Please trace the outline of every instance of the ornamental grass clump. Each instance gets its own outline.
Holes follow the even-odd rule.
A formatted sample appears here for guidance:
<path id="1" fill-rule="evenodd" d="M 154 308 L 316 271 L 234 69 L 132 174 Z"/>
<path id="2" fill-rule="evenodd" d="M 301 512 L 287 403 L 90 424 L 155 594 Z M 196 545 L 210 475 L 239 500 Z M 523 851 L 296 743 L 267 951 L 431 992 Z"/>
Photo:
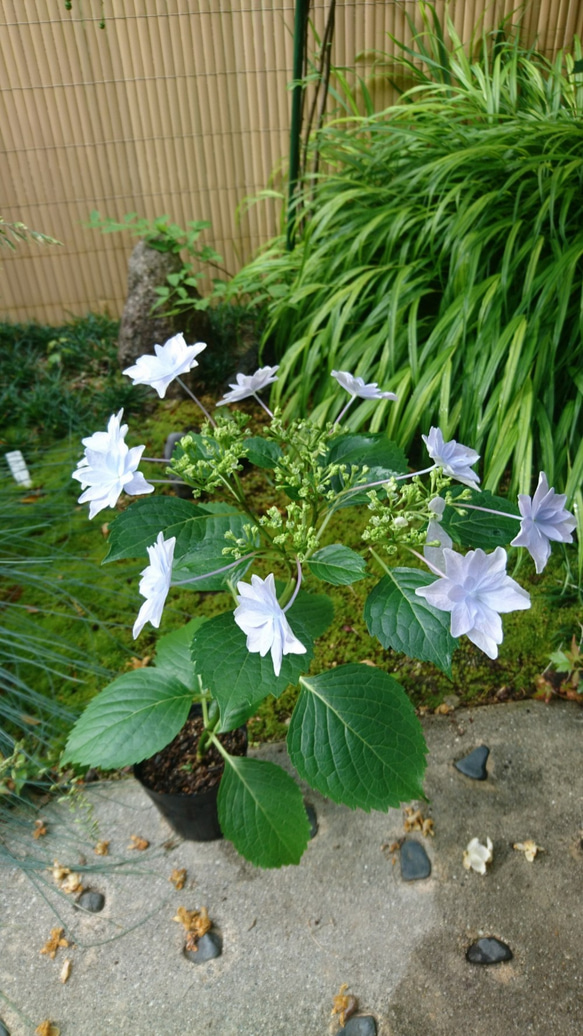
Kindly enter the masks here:
<path id="1" fill-rule="evenodd" d="M 530 608 L 529 594 L 507 573 L 507 543 L 529 551 L 540 568 L 550 541 L 571 542 L 575 520 L 542 474 L 534 498 L 521 497 L 520 507 L 479 489 L 478 454 L 432 427 L 424 437 L 430 464 L 412 472 L 402 450 L 382 433 L 348 432 L 339 419 L 320 424 L 305 416 L 285 422 L 278 407 L 272 411 L 259 394 L 277 383 L 277 367 L 265 367 L 250 376 L 241 375 L 211 415 L 204 410 L 201 431 L 184 435 L 175 451 L 169 471 L 191 487 L 194 501 L 150 494 L 153 487 L 127 460 L 141 457 L 141 446 L 127 448 L 121 413 L 111 416 L 107 432 L 88 436 L 75 476 L 92 490 L 83 494 L 94 514 L 113 506 L 122 493 L 139 496 L 111 521 L 108 559 L 147 557 L 138 589 L 143 601 L 133 631 L 137 638 L 148 623 L 159 629 L 173 585 L 200 591 L 229 590 L 232 602 L 226 611 L 205 620 L 194 617 L 181 629 L 160 638 L 154 665 L 120 675 L 91 702 L 69 736 L 63 761 L 108 769 L 137 763 L 163 750 L 184 726 L 193 703 L 200 705 L 204 730 L 199 741 L 199 760 L 211 746 L 225 761 L 217 802 L 222 831 L 245 857 L 264 868 L 299 862 L 310 833 L 301 793 L 292 777 L 271 762 L 229 754 L 219 737 L 245 723 L 268 695 L 279 697 L 291 683 L 300 689 L 289 727 L 287 749 L 298 775 L 323 795 L 353 808 L 385 810 L 421 796 L 426 749 L 420 724 L 404 691 L 392 676 L 376 667 L 352 663 L 313 673 L 314 643 L 332 623 L 333 608 L 325 587 L 347 588 L 371 573 L 379 577 L 365 603 L 364 615 L 369 633 L 383 645 L 451 671 L 452 654 L 463 635 L 494 659 L 503 637 L 501 614 Z M 156 351 L 156 364 L 143 357 L 127 373 L 158 388 L 196 365 L 203 343 L 192 349 L 178 336 Z M 392 392 L 337 369 L 333 378 L 340 414 L 360 398 L 397 405 Z M 362 534 L 358 551 L 334 539 L 334 516 L 351 507 Z M 247 491 L 244 464 L 271 488 L 272 503 L 261 511 L 256 508 L 256 490 Z M 248 398 L 263 406 L 261 435 L 250 430 L 250 415 L 223 405 Z M 411 558 L 411 566 L 396 565 L 397 556 Z"/>
<path id="2" fill-rule="evenodd" d="M 329 373 L 338 368 L 382 384 L 388 380 L 400 399 L 374 404 L 364 398 L 351 412 L 350 429 L 384 430 L 407 450 L 431 424 L 471 445 L 482 454 L 485 487 L 494 492 L 507 476 L 511 492 L 527 492 L 540 469 L 565 488 L 570 501 L 577 498 L 583 477 L 582 315 L 583 233 L 580 212 L 583 189 L 583 77 L 580 42 L 575 38 L 572 54 L 560 52 L 553 63 L 519 43 L 517 34 L 492 33 L 464 47 L 448 19 L 444 30 L 430 5 L 419 5 L 426 18 L 425 32 L 415 31 L 400 60 L 378 55 L 377 75 L 394 74 L 411 85 L 396 104 L 380 112 L 371 111 L 374 85 L 349 99 L 346 117 L 330 120 L 311 142 L 318 153 L 320 172 L 305 181 L 296 201 L 296 247 L 289 253 L 282 235 L 236 276 L 229 291 L 258 300 L 268 311 L 264 338 L 280 367 L 273 398 L 294 418 L 313 406 L 314 420 L 332 420 L 342 405 Z M 367 115 L 357 115 L 363 96 Z"/>

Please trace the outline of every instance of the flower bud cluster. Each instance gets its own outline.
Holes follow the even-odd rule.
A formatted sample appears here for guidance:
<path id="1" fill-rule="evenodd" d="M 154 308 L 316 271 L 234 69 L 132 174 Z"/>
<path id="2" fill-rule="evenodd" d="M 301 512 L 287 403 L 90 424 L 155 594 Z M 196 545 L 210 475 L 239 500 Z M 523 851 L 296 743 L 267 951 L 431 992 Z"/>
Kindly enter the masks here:
<path id="1" fill-rule="evenodd" d="M 179 445 L 182 452 L 173 460 L 169 472 L 183 479 L 192 489 L 195 497 L 227 483 L 234 473 L 242 470 L 242 460 L 247 454 L 245 427 L 249 419 L 247 415 L 237 412 L 232 415 L 219 413 L 215 428 L 205 424 L 200 435 L 189 433 L 182 438 Z"/>

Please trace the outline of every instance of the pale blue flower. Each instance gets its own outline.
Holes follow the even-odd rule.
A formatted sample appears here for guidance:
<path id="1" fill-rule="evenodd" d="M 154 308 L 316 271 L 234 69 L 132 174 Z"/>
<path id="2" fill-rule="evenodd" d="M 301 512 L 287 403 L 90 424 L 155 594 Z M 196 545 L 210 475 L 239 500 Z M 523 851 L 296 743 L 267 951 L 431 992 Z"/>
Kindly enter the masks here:
<path id="1" fill-rule="evenodd" d="M 252 375 L 245 375 L 239 372 L 236 376 L 236 384 L 230 383 L 231 391 L 225 394 L 221 400 L 216 404 L 218 406 L 236 402 L 252 396 L 256 396 L 259 391 L 278 380 L 275 375 L 280 366 L 277 365 L 273 367 L 266 366 L 259 369 Z"/>
<path id="2" fill-rule="evenodd" d="M 78 499 L 79 503 L 90 502 L 89 514 L 90 520 L 103 509 L 107 507 L 114 507 L 123 490 L 129 495 L 141 495 L 153 492 L 154 488 L 137 469 L 145 446 L 141 445 L 130 449 L 124 440 L 128 425 L 121 425 L 122 409 L 115 415 L 111 415 L 106 432 L 97 432 L 81 441 L 86 447 L 84 457 L 80 460 L 77 468 L 71 476 L 79 481 L 84 491 Z"/>
<path id="3" fill-rule="evenodd" d="M 265 580 L 254 574 L 251 578 L 251 585 L 240 581 L 237 585 L 238 595 L 238 605 L 234 612 L 234 620 L 247 636 L 246 646 L 249 652 L 258 652 L 263 658 L 270 650 L 276 678 L 280 674 L 283 654 L 302 654 L 306 652 L 306 648 L 295 636 L 277 599 L 275 585 L 274 574 L 269 574 Z"/>
<path id="4" fill-rule="evenodd" d="M 478 475 L 471 469 L 471 465 L 476 463 L 480 455 L 474 450 L 452 440 L 445 442 L 443 434 L 439 428 L 432 427 L 428 436 L 422 435 L 430 457 L 434 461 L 436 466 L 441 467 L 444 473 L 470 487 L 475 488 L 480 481 Z"/>
<path id="5" fill-rule="evenodd" d="M 417 588 L 415 592 L 435 608 L 451 613 L 450 631 L 453 637 L 465 635 L 491 658 L 497 658 L 498 646 L 503 640 L 502 624 L 499 613 L 530 608 L 530 598 L 528 593 L 506 574 L 507 555 L 503 547 L 497 547 L 493 553 L 488 555 L 480 548 L 469 552 L 464 556 L 446 547 L 443 551 L 445 566 L 445 574 L 430 585 Z"/>
<path id="6" fill-rule="evenodd" d="M 379 390 L 377 383 L 371 383 L 365 384 L 364 379 L 358 376 L 354 376 L 347 372 L 332 370 L 331 374 L 344 389 L 353 397 L 358 397 L 364 399 L 387 399 L 395 401 L 399 398 L 392 392 Z"/>
<path id="7" fill-rule="evenodd" d="M 174 379 L 188 372 L 198 365 L 195 357 L 206 348 L 206 343 L 201 342 L 188 346 L 185 341 L 183 334 L 179 333 L 170 338 L 164 345 L 155 344 L 154 349 L 156 355 L 145 354 L 137 359 L 135 365 L 125 369 L 123 373 L 132 379 L 134 385 L 145 384 L 154 388 L 160 398 L 164 398 L 167 388 Z"/>
<path id="8" fill-rule="evenodd" d="M 170 586 L 176 536 L 164 541 L 164 532 L 160 532 L 155 543 L 147 548 L 149 557 L 150 563 L 141 573 L 142 577 L 139 586 L 139 592 L 146 599 L 141 607 L 133 627 L 133 635 L 134 639 L 138 637 L 146 622 L 150 622 L 155 628 L 159 627 L 164 606 Z"/>
<path id="9" fill-rule="evenodd" d="M 576 518 L 565 508 L 566 495 L 555 493 L 554 488 L 549 488 L 546 474 L 541 471 L 537 488 L 532 498 L 524 494 L 518 496 L 518 505 L 522 517 L 519 534 L 511 541 L 511 545 L 525 547 L 531 555 L 535 563 L 536 572 L 540 574 L 546 565 L 551 552 L 550 541 L 573 543 L 572 532 L 577 526 Z"/>

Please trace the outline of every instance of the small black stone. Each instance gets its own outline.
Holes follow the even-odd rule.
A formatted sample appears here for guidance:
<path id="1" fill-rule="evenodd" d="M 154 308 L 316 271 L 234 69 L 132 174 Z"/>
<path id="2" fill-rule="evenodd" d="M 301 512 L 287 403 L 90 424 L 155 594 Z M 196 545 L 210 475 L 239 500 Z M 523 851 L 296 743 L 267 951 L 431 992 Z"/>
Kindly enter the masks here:
<path id="1" fill-rule="evenodd" d="M 344 1028 L 340 1029 L 336 1036 L 377 1036 L 377 1029 L 376 1022 L 373 1016 L 354 1016 L 348 1020 Z"/>
<path id="2" fill-rule="evenodd" d="M 486 745 L 481 745 L 475 749 L 465 757 L 454 763 L 455 768 L 464 775 L 475 780 L 486 780 L 488 776 L 486 765 L 490 753 L 490 749 Z"/>
<path id="3" fill-rule="evenodd" d="M 88 912 L 100 912 L 103 908 L 105 904 L 105 899 L 104 895 L 98 892 L 90 890 L 85 890 L 79 897 L 76 902 L 76 906 Z"/>
<path id="4" fill-rule="evenodd" d="M 316 812 L 313 806 L 309 803 L 305 802 L 304 804 L 310 828 L 309 835 L 310 840 L 314 838 L 318 832 L 319 827 Z"/>
<path id="5" fill-rule="evenodd" d="M 195 951 L 185 949 L 184 952 L 185 957 L 192 962 L 198 964 L 204 963 L 221 955 L 222 951 L 222 941 L 218 933 L 211 930 L 201 937 L 197 942 L 198 949 Z"/>
<path id="6" fill-rule="evenodd" d="M 406 839 L 402 844 L 400 854 L 401 876 L 406 881 L 425 879 L 429 877 L 431 873 L 431 863 L 423 846 L 418 841 Z"/>
<path id="7" fill-rule="evenodd" d="M 0 1019 L 0 1036 L 10 1036 L 10 1032 L 9 1031 L 2 1019 Z"/>
<path id="8" fill-rule="evenodd" d="M 499 963 L 510 960 L 514 957 L 508 945 L 494 937 L 485 937 L 478 940 L 469 947 L 466 953 L 466 958 L 470 963 L 486 965 Z"/>

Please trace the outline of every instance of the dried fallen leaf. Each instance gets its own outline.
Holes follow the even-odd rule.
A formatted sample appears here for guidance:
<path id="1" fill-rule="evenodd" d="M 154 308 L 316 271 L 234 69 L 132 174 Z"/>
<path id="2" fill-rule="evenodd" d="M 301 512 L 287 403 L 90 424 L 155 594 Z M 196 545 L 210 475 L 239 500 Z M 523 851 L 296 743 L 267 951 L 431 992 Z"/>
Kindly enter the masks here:
<path id="1" fill-rule="evenodd" d="M 187 873 L 186 869 L 182 868 L 183 869 L 174 869 L 169 877 L 169 881 L 173 883 L 174 887 L 178 890 L 183 889 L 186 879 Z"/>
<path id="2" fill-rule="evenodd" d="M 366 665 L 370 667 L 377 667 L 375 662 L 370 659 L 366 658 L 360 660 L 360 664 L 362 664 Z"/>
<path id="3" fill-rule="evenodd" d="M 52 871 L 54 881 L 58 884 L 62 882 L 70 873 L 70 869 L 61 865 L 58 860 L 54 860 Z"/>
<path id="4" fill-rule="evenodd" d="M 407 833 L 411 831 L 420 831 L 426 837 L 435 837 L 434 823 L 431 818 L 424 818 L 420 809 L 415 810 L 411 807 L 406 807 L 405 811 L 404 828 Z"/>
<path id="5" fill-rule="evenodd" d="M 533 862 L 538 852 L 542 852 L 546 851 L 542 847 L 538 846 L 534 840 L 528 840 L 523 843 L 517 843 L 513 844 L 513 849 L 524 852 L 527 862 Z"/>
<path id="6" fill-rule="evenodd" d="M 35 822 L 33 834 L 33 839 L 38 839 L 45 836 L 47 832 L 46 822 L 42 819 L 38 818 Z"/>
<path id="7" fill-rule="evenodd" d="M 67 982 L 70 976 L 72 967 L 72 961 L 67 958 L 64 962 L 59 976 L 59 980 L 63 985 Z"/>
<path id="8" fill-rule="evenodd" d="M 94 849 L 94 853 L 101 856 L 109 855 L 109 849 L 110 841 L 101 840 L 96 843 Z"/>
<path id="9" fill-rule="evenodd" d="M 60 889 L 67 894 L 70 894 L 82 891 L 82 879 L 80 874 L 72 871 L 61 884 Z"/>
<path id="10" fill-rule="evenodd" d="M 59 948 L 63 947 L 64 948 L 68 947 L 70 944 L 63 934 L 65 930 L 61 927 L 56 927 L 51 930 L 50 936 L 45 945 L 40 952 L 42 954 L 48 954 L 52 960 L 54 959 Z"/>
<path id="11" fill-rule="evenodd" d="M 146 655 L 141 658 L 134 656 L 131 657 L 130 662 L 128 667 L 134 670 L 140 668 L 147 667 L 152 659 L 152 655 Z"/>
<path id="12" fill-rule="evenodd" d="M 198 948 L 197 943 L 200 938 L 210 930 L 212 926 L 212 922 L 209 917 L 206 908 L 202 907 L 199 912 L 198 910 L 188 911 L 183 907 L 179 907 L 176 916 L 172 919 L 182 924 L 187 932 L 186 936 L 185 949 L 196 952 Z"/>
<path id="13" fill-rule="evenodd" d="M 339 993 L 333 999 L 333 1008 L 330 1015 L 339 1015 L 339 1024 L 344 1027 L 346 1020 L 357 1010 L 357 998 L 350 994 L 346 995 L 345 991 L 349 988 L 345 983 L 340 986 Z"/>
<path id="14" fill-rule="evenodd" d="M 454 710 L 451 706 L 444 702 L 437 706 L 434 711 L 434 714 L 439 715 L 447 715 L 451 714 Z"/>
<path id="15" fill-rule="evenodd" d="M 45 1020 L 35 1029 L 35 1036 L 60 1036 L 60 1029 L 49 1020 Z"/>
<path id="16" fill-rule="evenodd" d="M 147 849 L 150 845 L 149 841 L 137 835 L 133 834 L 130 837 L 130 844 L 126 847 L 130 850 L 137 850 L 141 851 Z"/>

